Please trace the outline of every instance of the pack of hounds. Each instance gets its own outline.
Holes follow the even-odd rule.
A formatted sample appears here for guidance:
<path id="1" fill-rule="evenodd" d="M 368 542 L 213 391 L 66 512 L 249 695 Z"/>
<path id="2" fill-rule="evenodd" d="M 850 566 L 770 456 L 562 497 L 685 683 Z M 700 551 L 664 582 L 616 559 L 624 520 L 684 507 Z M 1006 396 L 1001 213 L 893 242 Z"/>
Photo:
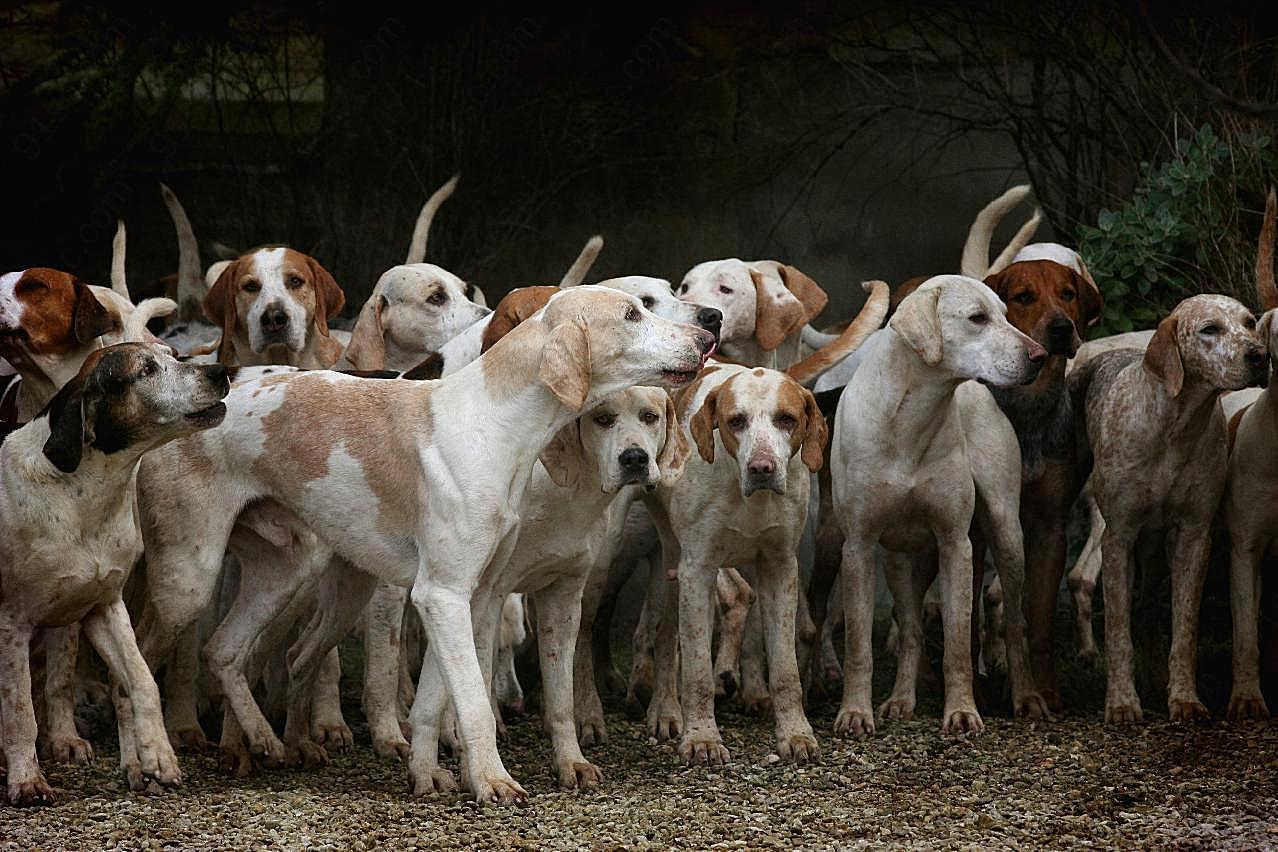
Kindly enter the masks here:
<path id="1" fill-rule="evenodd" d="M 8 369 L 0 463 L 0 723 L 9 803 L 48 804 L 55 797 L 38 761 L 92 761 L 92 748 L 77 731 L 77 704 L 112 704 L 123 772 L 134 790 L 181 784 L 176 748 L 207 748 L 199 713 L 221 705 L 221 764 L 236 777 L 274 766 L 316 766 L 353 742 L 338 700 L 339 642 L 357 630 L 365 643 L 363 706 L 375 751 L 405 761 L 414 795 L 464 788 L 481 803 L 522 803 L 528 795 L 501 763 L 502 712 L 524 712 L 513 655 L 535 641 L 555 774 L 564 788 L 599 785 L 604 774 L 582 751 L 607 739 L 599 689 L 625 689 L 657 740 L 676 740 L 684 762 L 718 765 L 730 760 L 714 716 L 716 697 L 772 713 L 781 760 L 818 761 L 821 747 L 804 711 L 805 695 L 843 681 L 835 734 L 866 737 L 885 721 L 912 718 L 922 668 L 925 603 L 944 626 L 942 732 L 981 732 L 976 667 L 1005 667 L 1014 715 L 1040 719 L 1063 709 L 1053 655 L 1053 620 L 1067 559 L 1066 522 L 1078 497 L 1091 507 L 1091 536 L 1071 574 L 1080 653 L 1095 655 L 1090 604 L 1096 582 L 1105 584 L 1106 721 L 1139 721 L 1130 617 L 1135 572 L 1170 571 L 1173 637 L 1164 680 L 1173 721 L 1206 718 L 1194 684 L 1198 618 L 1213 524 L 1219 513 L 1230 531 L 1234 634 L 1231 718 L 1263 718 L 1257 628 L 1261 567 L 1278 534 L 1278 402 L 1264 389 L 1278 343 L 1273 191 L 1269 194 L 1254 276 L 1262 317 L 1225 295 L 1198 295 L 1181 302 L 1154 330 L 1081 343 L 1103 312 L 1101 293 L 1078 253 L 1057 243 L 1031 243 L 1037 212 L 991 263 L 993 228 L 1029 194 L 1016 186 L 975 217 L 957 274 L 865 284 L 866 304 L 848 323 L 814 329 L 828 296 L 813 279 L 784 262 L 729 259 L 696 264 L 679 283 L 635 275 L 583 285 L 603 240 L 593 237 L 558 285 L 516 288 L 490 311 L 480 290 L 425 258 L 430 221 L 457 185 L 454 177 L 423 206 L 406 262 L 383 273 L 349 332 L 336 326 L 345 294 L 321 262 L 287 246 L 265 246 L 202 270 L 193 228 L 176 196 L 162 188 L 179 237 L 180 262 L 163 295 L 133 303 L 125 277 L 123 224 L 116 238 L 109 289 L 45 267 L 0 276 L 0 352 Z M 650 565 L 627 684 L 614 669 L 607 635 L 621 587 L 641 563 Z M 873 608 L 880 571 L 894 599 L 895 686 L 876 712 L 871 692 Z M 459 757 L 457 776 L 439 761 L 444 746 Z M 831 640 L 840 619 L 846 640 L 841 660 Z M 997 579 L 984 588 L 987 556 Z"/>

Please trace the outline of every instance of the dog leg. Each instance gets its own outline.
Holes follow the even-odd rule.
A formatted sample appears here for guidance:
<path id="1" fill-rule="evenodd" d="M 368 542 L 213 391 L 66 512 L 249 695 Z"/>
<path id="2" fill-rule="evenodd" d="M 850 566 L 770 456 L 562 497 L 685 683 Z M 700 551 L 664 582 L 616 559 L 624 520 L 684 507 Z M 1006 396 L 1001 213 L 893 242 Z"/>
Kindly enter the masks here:
<path id="1" fill-rule="evenodd" d="M 590 658 L 594 673 L 593 677 L 596 691 L 600 688 L 613 695 L 620 696 L 627 694 L 628 684 L 616 668 L 611 645 L 611 629 L 617 603 L 623 587 L 634 573 L 639 560 L 631 558 L 618 558 L 604 562 L 593 570 L 592 574 L 598 575 L 587 588 L 583 601 L 583 630 L 590 629 Z M 577 716 L 580 725 L 586 718 L 579 708 Z M 581 703 L 582 695 L 578 692 L 577 701 Z M 578 659 L 582 656 L 579 644 Z"/>
<path id="2" fill-rule="evenodd" d="M 716 688 L 716 696 L 732 697 L 740 690 L 741 682 L 740 664 L 747 617 L 756 595 L 750 585 L 735 568 L 721 568 L 716 575 L 716 592 L 719 615 L 719 638 L 714 665 Z M 760 697 L 757 690 L 753 697 Z"/>
<path id="3" fill-rule="evenodd" d="M 30 629 L 12 618 L 0 608 L 0 733 L 3 737 L 3 748 L 7 769 L 7 793 L 9 803 L 16 806 L 45 805 L 54 803 L 55 795 L 39 767 L 36 752 L 37 724 L 32 698 L 29 654 L 31 637 Z"/>
<path id="4" fill-rule="evenodd" d="M 440 722 L 449 701 L 439 663 L 432 649 L 427 648 L 418 681 L 417 692 L 410 712 L 412 742 L 408 763 L 411 794 L 418 796 L 457 790 L 457 783 L 451 772 L 438 766 Z"/>
<path id="5" fill-rule="evenodd" d="M 667 581 L 663 564 L 664 554 L 661 559 L 649 560 L 647 580 L 642 608 L 632 638 L 632 663 L 625 702 L 628 712 L 635 717 L 641 717 L 645 709 L 650 707 L 653 698 L 656 648 L 660 626 L 669 603 L 668 598 L 672 584 Z"/>
<path id="6" fill-rule="evenodd" d="M 741 688 L 740 699 L 743 710 L 748 714 L 763 715 L 770 713 L 771 707 L 766 671 L 769 661 L 766 655 L 764 637 L 764 621 L 757 602 L 748 608 L 742 632 L 741 657 Z"/>
<path id="7" fill-rule="evenodd" d="M 1107 526 L 1103 535 L 1101 550 L 1103 565 L 1102 575 L 1105 600 L 1105 627 L 1107 682 L 1105 721 L 1113 723 L 1139 721 L 1142 716 L 1141 704 L 1135 688 L 1134 671 L 1134 652 L 1130 629 L 1130 622 L 1135 536 L 1118 534 L 1111 526 Z"/>
<path id="8" fill-rule="evenodd" d="M 834 725 L 835 733 L 862 738 L 875 732 L 874 713 L 872 706 L 873 642 L 873 615 L 876 577 L 872 542 L 850 537 L 844 540 L 841 577 L 845 631 L 844 677 L 842 701 Z"/>
<path id="9" fill-rule="evenodd" d="M 582 748 L 605 744 L 608 740 L 602 705 L 598 689 L 599 682 L 607 683 L 606 674 L 601 675 L 601 669 L 615 674 L 612 664 L 610 646 L 606 641 L 601 642 L 598 633 L 608 633 L 619 583 L 613 593 L 606 615 L 608 623 L 596 630 L 596 618 L 604 614 L 599 608 L 603 599 L 607 599 L 611 580 L 608 560 L 594 566 L 589 573 L 581 603 L 581 620 L 575 646 L 573 673 L 574 716 L 576 720 L 578 740 Z M 599 650 L 609 655 L 601 661 L 595 654 Z"/>
<path id="10" fill-rule="evenodd" d="M 49 755 L 55 762 L 85 765 L 93 762 L 93 747 L 77 733 L 75 721 L 75 705 L 74 682 L 79 644 L 80 625 L 76 623 L 65 627 L 47 629 L 44 633 L 46 667 L 45 678 L 45 708 Z"/>
<path id="11" fill-rule="evenodd" d="M 1196 686 L 1196 658 L 1201 600 L 1210 548 L 1210 525 L 1190 526 L 1186 524 L 1179 528 L 1171 561 L 1172 610 L 1172 638 L 1169 663 L 1168 705 L 1171 721 L 1186 723 L 1209 719 L 1210 714 L 1198 698 Z"/>
<path id="12" fill-rule="evenodd" d="M 886 555 L 886 578 L 894 602 L 893 613 L 897 627 L 898 647 L 897 656 L 898 664 L 893 690 L 888 700 L 880 706 L 878 713 L 882 720 L 909 720 L 913 718 L 919 670 L 923 649 L 923 628 L 921 618 L 921 604 L 922 590 L 917 587 L 914 575 L 915 558 L 911 555 L 888 551 Z M 920 577 L 920 582 L 926 582 L 926 577 Z"/>
<path id="13" fill-rule="evenodd" d="M 1026 628 L 1025 603 L 1026 559 L 1020 522 L 1018 500 L 1012 498 L 1013 492 L 987 496 L 983 502 L 986 509 L 987 521 L 985 535 L 993 553 L 1004 595 L 1004 619 L 1013 715 L 1017 717 L 1044 718 L 1050 714 L 1047 702 L 1039 691 L 1031 667 Z M 1044 530 L 1046 539 L 1035 541 L 1035 550 L 1049 551 L 1037 565 L 1037 570 L 1051 575 L 1046 582 L 1051 586 L 1050 595 L 1040 588 L 1039 593 L 1050 598 L 1052 606 L 1046 614 L 1039 612 L 1036 616 L 1045 620 L 1049 641 L 1056 594 L 1061 579 L 1056 567 L 1064 562 L 1064 540 L 1055 541 L 1050 538 L 1050 531 Z M 1049 650 L 1047 657 L 1047 667 L 1054 683 L 1054 668 Z M 1060 704 L 1059 693 L 1055 693 L 1056 704 Z"/>
<path id="14" fill-rule="evenodd" d="M 938 535 L 939 575 L 944 636 L 943 671 L 945 686 L 945 703 L 942 733 L 981 732 L 984 726 L 975 704 L 971 647 L 971 627 L 973 607 L 972 567 L 972 548 L 968 528 Z"/>
<path id="15" fill-rule="evenodd" d="M 340 752 L 350 749 L 353 744 L 353 735 L 342 714 L 340 700 L 341 665 L 338 650 L 335 645 L 326 655 L 317 673 L 312 701 L 310 736 L 315 742 L 329 750 Z"/>
<path id="16" fill-rule="evenodd" d="M 820 752 L 813 730 L 803 710 L 803 694 L 795 644 L 795 625 L 798 602 L 798 561 L 791 551 L 759 558 L 756 563 L 759 606 L 767 650 L 769 689 L 775 714 L 775 730 L 778 754 L 783 760 L 801 763 L 819 760 Z"/>
<path id="17" fill-rule="evenodd" d="M 397 694 L 403 649 L 401 645 L 407 589 L 393 584 L 380 583 L 375 591 L 365 613 L 364 646 L 365 654 L 363 703 L 374 751 L 382 757 L 407 759 L 410 748 L 399 723 Z"/>
<path id="18" fill-rule="evenodd" d="M 112 603 L 94 608 L 82 622 L 86 634 L 107 665 L 113 682 L 113 693 L 130 703 L 136 743 L 137 767 L 124 765 L 132 789 L 141 790 L 153 781 L 166 788 L 181 784 L 182 776 L 176 757 L 165 730 L 158 687 L 137 646 L 133 630 L 124 602 L 117 600 Z M 122 725 L 126 724 L 127 711 L 122 713 L 117 701 L 117 712 Z M 121 752 L 122 763 L 129 758 L 122 743 Z"/>
<path id="19" fill-rule="evenodd" d="M 729 754 L 722 741 L 714 716 L 714 680 L 711 656 L 711 636 L 716 569 L 706 565 L 686 552 L 678 564 L 679 605 L 678 610 L 680 661 L 680 696 L 683 709 L 683 733 L 678 752 L 685 763 L 716 765 L 728 762 Z"/>
<path id="20" fill-rule="evenodd" d="M 555 764 L 560 786 L 566 789 L 595 786 L 602 781 L 602 772 L 586 759 L 580 749 L 574 717 L 573 683 L 574 649 L 579 632 L 582 591 L 588 570 L 577 570 L 557 580 L 549 586 L 536 593 L 538 648 L 541 666 L 543 722 L 550 734 L 555 756 Z"/>
<path id="21" fill-rule="evenodd" d="M 1249 541 L 1240 529 L 1231 542 L 1231 565 L 1230 586 L 1233 621 L 1233 684 L 1227 716 L 1230 720 L 1264 719 L 1270 716 L 1260 688 L 1258 627 L 1261 590 L 1261 565 L 1264 554 L 1263 547 Z"/>
<path id="22" fill-rule="evenodd" d="M 1095 641 L 1092 622 L 1094 591 L 1101 572 L 1102 564 L 1101 542 L 1105 528 L 1104 518 L 1089 491 L 1085 491 L 1084 496 L 1089 509 L 1090 521 L 1089 536 L 1068 577 L 1068 583 L 1075 605 L 1075 643 L 1079 659 L 1088 662 L 1099 660 L 1099 654 Z"/>

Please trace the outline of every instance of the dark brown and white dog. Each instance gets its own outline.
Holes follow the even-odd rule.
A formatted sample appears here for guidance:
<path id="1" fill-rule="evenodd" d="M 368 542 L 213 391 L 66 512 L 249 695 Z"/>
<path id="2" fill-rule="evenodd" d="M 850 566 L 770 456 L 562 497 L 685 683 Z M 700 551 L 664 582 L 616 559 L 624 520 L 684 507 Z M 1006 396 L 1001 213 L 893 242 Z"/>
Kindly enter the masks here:
<path id="1" fill-rule="evenodd" d="M 164 729 L 157 687 L 136 645 L 129 617 L 120 596 L 125 581 L 143 549 L 132 488 L 141 454 L 168 441 L 220 423 L 227 409 L 220 401 L 229 388 L 225 367 L 181 364 L 160 347 L 128 342 L 91 353 L 80 369 L 36 419 L 8 437 L 0 451 L 0 705 L 9 801 L 16 805 L 46 804 L 54 798 L 36 760 L 36 717 L 32 706 L 28 648 L 36 629 L 80 623 L 110 669 L 119 727 L 121 762 L 133 790 L 142 789 L 152 780 L 168 787 L 180 783 L 181 774 Z"/>

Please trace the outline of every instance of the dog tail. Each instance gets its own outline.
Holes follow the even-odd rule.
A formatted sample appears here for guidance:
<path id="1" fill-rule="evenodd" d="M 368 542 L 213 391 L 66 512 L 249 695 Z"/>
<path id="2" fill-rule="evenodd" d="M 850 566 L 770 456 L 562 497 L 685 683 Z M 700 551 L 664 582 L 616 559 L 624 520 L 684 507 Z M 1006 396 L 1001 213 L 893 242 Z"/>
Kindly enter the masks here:
<path id="1" fill-rule="evenodd" d="M 856 350 L 871 334 L 882 326 L 887 314 L 890 295 L 889 287 L 883 280 L 863 282 L 862 287 L 870 295 L 861 311 L 836 340 L 818 350 L 786 370 L 787 374 L 804 386 L 809 386 L 822 374 Z"/>
<path id="2" fill-rule="evenodd" d="M 587 242 L 576 259 L 565 274 L 559 283 L 560 288 L 567 288 L 576 286 L 582 283 L 598 256 L 603 246 L 604 242 L 601 235 L 594 235 Z"/>
<path id="3" fill-rule="evenodd" d="M 136 307 L 124 320 L 123 327 L 123 341 L 130 342 L 157 342 L 157 338 L 153 337 L 147 330 L 147 325 L 150 320 L 159 317 L 168 316 L 178 309 L 178 304 L 171 299 L 160 297 L 144 299 Z"/>
<path id="4" fill-rule="evenodd" d="M 960 270 L 963 275 L 981 280 L 989 273 L 989 250 L 994 231 L 1003 218 L 1029 194 L 1030 186 L 1026 184 L 1013 187 L 989 203 L 979 212 L 971 225 L 961 258 Z"/>
<path id="5" fill-rule="evenodd" d="M 168 185 L 161 183 L 160 187 L 162 198 L 168 210 L 176 232 L 179 253 L 176 294 L 180 318 L 186 322 L 203 317 L 202 302 L 206 292 L 205 283 L 201 274 L 201 264 L 198 245 L 191 223 L 182 205 Z"/>
<path id="6" fill-rule="evenodd" d="M 1008 244 L 991 265 L 986 274 L 990 275 L 1000 272 L 1011 264 L 1017 253 L 1029 243 L 1042 219 L 1042 209 L 1036 207 L 1031 218 L 1024 223 Z"/>
<path id="7" fill-rule="evenodd" d="M 118 219 L 116 232 L 113 239 L 110 275 L 111 289 L 131 302 L 131 298 L 128 289 L 125 269 L 127 237 L 125 225 L 123 219 Z"/>
<path id="8" fill-rule="evenodd" d="M 1268 194 L 1263 222 L 1259 238 L 1255 269 L 1255 278 L 1258 298 L 1262 312 L 1278 308 L 1278 288 L 1275 284 L 1275 275 L 1274 262 L 1276 219 L 1278 215 L 1278 199 L 1275 194 L 1275 189 L 1271 187 Z"/>
<path id="9" fill-rule="evenodd" d="M 428 235 L 432 221 L 437 211 L 447 199 L 451 197 L 459 181 L 460 174 L 456 174 L 438 189 L 427 199 L 420 212 L 416 221 L 409 249 L 405 263 L 411 264 L 424 262 Z"/>

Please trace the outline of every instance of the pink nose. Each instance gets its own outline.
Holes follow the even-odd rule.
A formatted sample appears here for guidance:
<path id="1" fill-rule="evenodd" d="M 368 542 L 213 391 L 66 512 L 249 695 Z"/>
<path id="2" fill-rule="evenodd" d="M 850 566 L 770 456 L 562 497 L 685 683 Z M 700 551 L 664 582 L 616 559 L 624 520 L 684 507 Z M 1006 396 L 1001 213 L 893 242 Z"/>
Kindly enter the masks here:
<path id="1" fill-rule="evenodd" d="M 1035 342 L 1031 342 L 1028 348 L 1028 357 L 1031 362 L 1037 364 L 1043 362 L 1047 356 L 1047 352 L 1042 346 Z"/>
<path id="2" fill-rule="evenodd" d="M 767 458 L 753 458 L 748 462 L 747 467 L 748 473 L 752 476 L 758 477 L 769 476 L 774 473 L 775 466 L 772 460 Z"/>

